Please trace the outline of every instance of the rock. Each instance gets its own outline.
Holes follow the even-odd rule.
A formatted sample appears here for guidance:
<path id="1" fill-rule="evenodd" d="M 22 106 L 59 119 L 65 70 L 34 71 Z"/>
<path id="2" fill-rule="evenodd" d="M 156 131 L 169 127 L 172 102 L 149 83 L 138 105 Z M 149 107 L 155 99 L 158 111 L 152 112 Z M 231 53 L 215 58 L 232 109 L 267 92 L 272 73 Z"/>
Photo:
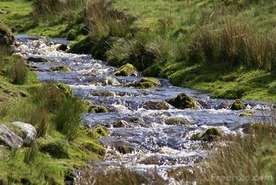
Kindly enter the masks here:
<path id="1" fill-rule="evenodd" d="M 129 64 L 126 64 L 120 67 L 114 74 L 116 76 L 137 76 L 138 73 L 136 68 L 131 64 L 127 63 Z"/>
<path id="2" fill-rule="evenodd" d="M 6 126 L 2 124 L 0 126 L 0 145 L 3 144 L 13 149 L 17 149 L 21 147 L 23 145 L 23 141 L 21 137 L 18 136 L 13 132 Z"/>
<path id="3" fill-rule="evenodd" d="M 122 141 L 115 141 L 117 142 L 113 143 L 113 147 L 118 151 L 123 154 L 132 153 L 134 151 L 134 147 L 129 144 L 129 143 Z"/>
<path id="4" fill-rule="evenodd" d="M 191 120 L 187 119 L 189 118 L 181 117 L 170 117 L 165 120 L 165 124 L 170 125 L 187 125 L 191 124 Z"/>
<path id="5" fill-rule="evenodd" d="M 18 132 L 14 131 L 23 138 L 23 142 L 25 145 L 29 145 L 36 139 L 37 133 L 37 132 L 34 126 L 30 124 L 22 122 L 12 122 L 11 124 Z"/>
<path id="6" fill-rule="evenodd" d="M 59 44 L 59 46 L 57 48 L 58 51 L 66 51 L 68 49 L 67 46 L 68 45 L 63 44 Z"/>
<path id="7" fill-rule="evenodd" d="M 49 61 L 47 59 L 39 57 L 29 57 L 27 60 L 31 62 L 38 63 L 46 63 Z"/>
<path id="8" fill-rule="evenodd" d="M 180 109 L 193 108 L 199 108 L 200 106 L 198 102 L 192 98 L 188 96 L 184 93 L 182 93 L 177 96 L 177 97 L 167 100 L 168 103 L 172 105 L 176 108 Z"/>
<path id="9" fill-rule="evenodd" d="M 68 72 L 71 71 L 67 66 L 61 65 L 63 66 L 59 66 L 51 67 L 50 70 L 53 71 L 64 72 Z"/>
<path id="10" fill-rule="evenodd" d="M 144 89 L 149 88 L 153 88 L 161 85 L 160 81 L 158 79 L 150 77 L 145 77 L 140 80 L 134 83 L 133 86 L 134 86 L 138 88 Z"/>
<path id="11" fill-rule="evenodd" d="M 230 107 L 231 110 L 242 110 L 246 108 L 246 105 L 239 99 L 237 99 L 237 101 L 236 99 Z"/>
<path id="12" fill-rule="evenodd" d="M 159 156 L 153 155 L 155 156 L 150 156 L 144 159 L 143 159 L 139 162 L 140 164 L 151 165 L 160 165 L 163 163 L 159 160 L 161 160 Z"/>
<path id="13" fill-rule="evenodd" d="M 101 90 L 96 90 L 91 93 L 92 96 L 106 96 L 104 97 L 111 96 L 115 96 L 116 94 L 115 93 L 104 89 L 99 89 Z"/>
<path id="14" fill-rule="evenodd" d="M 116 78 L 109 76 L 107 77 L 106 77 L 105 81 L 105 85 L 111 85 L 116 86 L 120 85 L 120 83 Z"/>
<path id="15" fill-rule="evenodd" d="M 128 127 L 126 126 L 128 126 L 128 122 L 123 120 L 121 120 L 116 122 L 115 122 L 112 124 L 114 128 Z"/>
<path id="16" fill-rule="evenodd" d="M 143 108 L 144 108 L 148 110 L 167 110 L 171 107 L 170 106 L 167 102 L 163 101 L 149 101 L 143 104 Z"/>
<path id="17" fill-rule="evenodd" d="M 199 140 L 204 141 L 211 142 L 217 139 L 222 136 L 222 135 L 218 129 L 214 128 L 210 128 L 205 131 L 201 133 L 197 133 L 192 136 L 191 139 L 194 140 Z"/>
<path id="18" fill-rule="evenodd" d="M 238 115 L 241 117 L 249 117 L 253 115 L 253 111 L 249 110 L 246 110 Z"/>
<path id="19" fill-rule="evenodd" d="M 220 103 L 216 108 L 217 109 L 228 109 L 229 105 L 226 101 L 224 101 Z"/>
<path id="20" fill-rule="evenodd" d="M 88 108 L 88 113 L 104 113 L 109 112 L 107 108 L 103 106 L 99 105 L 90 105 Z"/>
<path id="21" fill-rule="evenodd" d="M 0 23 L 0 45 L 9 46 L 13 44 L 15 40 L 15 39 L 10 29 L 4 25 Z"/>

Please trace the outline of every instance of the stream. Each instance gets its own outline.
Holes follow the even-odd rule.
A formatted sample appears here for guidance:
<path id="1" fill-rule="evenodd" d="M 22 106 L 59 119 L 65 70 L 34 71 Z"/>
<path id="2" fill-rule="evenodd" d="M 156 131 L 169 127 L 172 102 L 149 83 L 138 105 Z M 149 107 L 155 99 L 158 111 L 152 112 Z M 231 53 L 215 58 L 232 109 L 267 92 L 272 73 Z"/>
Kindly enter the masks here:
<path id="1" fill-rule="evenodd" d="M 49 82 L 53 81 L 65 83 L 73 89 L 74 94 L 82 99 L 107 107 L 110 112 L 104 113 L 88 113 L 83 116 L 83 122 L 89 127 L 100 125 L 106 126 L 110 132 L 109 136 L 101 138 L 100 142 L 106 147 L 106 154 L 104 160 L 99 162 L 101 168 L 110 169 L 122 166 L 142 174 L 147 174 L 154 170 L 170 184 L 177 184 L 177 181 L 168 176 L 168 171 L 182 167 L 189 168 L 206 158 L 209 152 L 209 147 L 207 147 L 201 142 L 190 139 L 194 133 L 202 132 L 208 128 L 217 128 L 224 134 L 235 134 L 240 132 L 243 125 L 255 122 L 259 120 L 270 119 L 265 112 L 269 112 L 270 106 L 264 103 L 251 101 L 247 102 L 247 110 L 251 112 L 251 116 L 242 116 L 244 110 L 234 111 L 227 108 L 233 102 L 232 100 L 214 99 L 209 94 L 190 89 L 173 86 L 167 79 L 160 79 L 161 84 L 158 88 L 142 89 L 132 87 L 128 85 L 142 78 L 140 74 L 136 76 L 117 76 L 113 75 L 117 68 L 109 66 L 106 62 L 93 59 L 92 55 L 84 55 L 67 53 L 58 49 L 61 43 L 67 45 L 67 41 L 63 39 L 49 39 L 19 35 L 17 38 L 17 44 L 16 51 L 28 59 L 33 58 L 33 60 L 29 60 L 28 65 L 38 74 L 38 78 L 42 81 Z M 177 109 L 170 105 L 167 110 L 154 110 L 146 109 L 143 105 L 147 102 L 158 102 L 173 98 L 182 93 L 187 94 L 200 102 L 201 107 L 197 109 Z M 53 69 L 61 66 L 65 66 L 69 68 L 68 72 L 53 71 Z M 172 124 L 173 120 L 178 120 L 179 124 Z"/>

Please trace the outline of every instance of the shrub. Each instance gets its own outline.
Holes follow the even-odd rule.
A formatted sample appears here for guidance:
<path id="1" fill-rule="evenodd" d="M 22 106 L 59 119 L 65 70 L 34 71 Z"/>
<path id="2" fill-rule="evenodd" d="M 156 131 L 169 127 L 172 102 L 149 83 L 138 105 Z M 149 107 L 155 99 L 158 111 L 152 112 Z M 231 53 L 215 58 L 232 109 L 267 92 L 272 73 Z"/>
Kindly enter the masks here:
<path id="1" fill-rule="evenodd" d="M 9 72 L 9 73 L 12 83 L 20 85 L 24 84 L 25 80 L 26 82 L 28 72 L 24 59 L 16 57 L 14 57 L 14 63 L 11 68 Z"/>

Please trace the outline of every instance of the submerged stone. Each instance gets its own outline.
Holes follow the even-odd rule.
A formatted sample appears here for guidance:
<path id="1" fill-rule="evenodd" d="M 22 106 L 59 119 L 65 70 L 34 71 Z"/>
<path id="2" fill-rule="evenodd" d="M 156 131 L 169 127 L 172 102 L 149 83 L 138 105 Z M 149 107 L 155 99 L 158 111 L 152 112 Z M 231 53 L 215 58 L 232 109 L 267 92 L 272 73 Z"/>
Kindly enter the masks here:
<path id="1" fill-rule="evenodd" d="M 191 124 L 191 120 L 187 119 L 189 118 L 181 117 L 170 117 L 165 120 L 165 124 L 170 125 L 187 125 Z"/>
<path id="2" fill-rule="evenodd" d="M 51 71 L 60 72 L 67 72 L 71 71 L 68 67 L 63 65 L 64 66 L 60 66 L 52 67 L 50 69 Z"/>
<path id="3" fill-rule="evenodd" d="M 177 96 L 177 97 L 167 100 L 168 103 L 172 105 L 176 108 L 180 109 L 193 108 L 199 108 L 200 106 L 198 102 L 192 98 L 188 96 L 184 93 L 182 93 Z"/>
<path id="4" fill-rule="evenodd" d="M 143 104 L 143 108 L 144 108 L 148 110 L 167 110 L 171 107 L 170 106 L 167 102 L 163 101 L 149 101 Z"/>
<path id="5" fill-rule="evenodd" d="M 47 59 L 40 57 L 29 57 L 27 60 L 31 62 L 38 63 L 46 63 L 49 61 Z"/>
<path id="6" fill-rule="evenodd" d="M 114 74 L 116 76 L 137 76 L 138 73 L 136 68 L 131 64 L 127 63 L 129 64 L 126 64 L 120 67 Z"/>
<path id="7" fill-rule="evenodd" d="M 246 108 L 246 105 L 239 99 L 238 99 L 234 101 L 230 108 L 232 110 L 242 110 Z"/>
<path id="8" fill-rule="evenodd" d="M 145 77 L 140 80 L 136 82 L 135 82 L 133 86 L 137 87 L 138 88 L 144 89 L 157 87 L 161 85 L 160 81 L 158 79 L 150 77 Z"/>

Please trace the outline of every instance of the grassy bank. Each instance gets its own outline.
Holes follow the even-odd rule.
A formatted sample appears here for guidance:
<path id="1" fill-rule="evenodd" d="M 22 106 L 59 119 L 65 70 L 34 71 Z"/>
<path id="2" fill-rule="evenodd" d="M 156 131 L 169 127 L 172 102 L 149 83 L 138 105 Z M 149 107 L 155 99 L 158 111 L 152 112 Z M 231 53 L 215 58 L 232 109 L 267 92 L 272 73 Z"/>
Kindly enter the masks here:
<path id="1" fill-rule="evenodd" d="M 1 144 L 0 151 L 0 184 L 64 184 L 64 181 L 73 177 L 72 174 L 73 170 L 82 167 L 89 160 L 100 160 L 104 154 L 104 148 L 99 144 L 98 140 L 106 131 L 101 128 L 88 129 L 82 126 L 81 121 L 81 114 L 87 110 L 88 104 L 72 96 L 71 89 L 61 84 L 44 84 L 38 81 L 34 72 L 30 71 L 26 65 L 24 59 L 11 53 L 9 46 L 1 43 L 0 52 L 0 120 L 1 125 L 6 125 L 8 128 L 13 129 L 12 122 L 17 121 L 25 122 L 34 126 L 37 132 L 37 135 L 34 141 L 17 149 L 12 149 Z"/>
<path id="2" fill-rule="evenodd" d="M 30 34 L 52 36 L 64 36 L 73 41 L 71 52 L 84 53 L 92 53 L 94 57 L 109 61 L 110 65 L 120 66 L 126 63 L 132 63 L 147 76 L 156 76 L 169 78 L 174 84 L 210 92 L 213 96 L 233 99 L 238 98 L 276 102 L 275 62 L 276 49 L 275 22 L 275 2 L 271 0 L 265 1 L 258 0 L 254 1 L 215 1 L 209 0 L 187 1 L 179 1 L 175 0 L 169 1 L 161 0 L 155 1 L 135 0 L 131 1 L 123 0 L 113 0 L 111 4 L 107 1 L 92 0 L 76 2 L 75 0 L 70 0 L 65 3 L 57 1 L 52 4 L 50 0 L 36 1 L 13 0 L 0 2 L 1 7 L 9 13 L 2 15 L 1 21 L 6 23 L 17 31 Z"/>
<path id="3" fill-rule="evenodd" d="M 146 1 L 136 0 L 132 1 L 118 0 L 111 1 L 113 4 L 103 1 L 92 0 L 87 3 L 86 12 L 87 25 L 90 31 L 88 37 L 73 45 L 72 52 L 91 52 L 95 57 L 106 60 L 113 65 L 120 66 L 126 63 L 132 63 L 146 75 L 164 77 L 168 78 L 177 85 L 208 91 L 217 97 L 230 98 L 240 98 L 275 102 L 276 98 L 275 93 L 275 53 L 276 49 L 275 28 L 275 1 L 224 1 L 220 2 L 207 0 L 191 1 L 179 1 L 175 0 L 169 1 L 160 0 L 156 1 Z"/>

